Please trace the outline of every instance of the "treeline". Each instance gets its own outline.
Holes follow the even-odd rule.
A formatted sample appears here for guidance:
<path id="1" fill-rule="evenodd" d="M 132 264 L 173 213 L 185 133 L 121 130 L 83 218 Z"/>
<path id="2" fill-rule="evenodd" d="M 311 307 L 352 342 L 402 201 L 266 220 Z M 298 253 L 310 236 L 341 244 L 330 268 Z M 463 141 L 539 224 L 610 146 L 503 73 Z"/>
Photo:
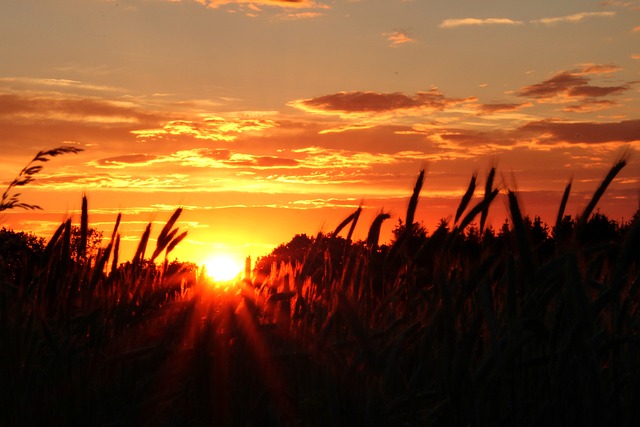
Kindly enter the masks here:
<path id="1" fill-rule="evenodd" d="M 297 233 L 289 242 L 280 244 L 270 253 L 257 259 L 254 269 L 256 276 L 264 278 L 287 263 L 306 265 L 308 270 L 319 272 L 324 268 L 323 264 L 329 259 L 335 270 L 341 269 L 345 253 L 363 252 L 367 253 L 380 263 L 388 262 L 394 246 L 402 242 L 404 261 L 410 259 L 414 264 L 427 267 L 434 248 L 445 241 L 450 241 L 453 249 L 457 255 L 480 258 L 482 253 L 505 254 L 511 246 L 514 238 L 513 230 L 507 218 L 498 230 L 491 226 L 482 229 L 475 223 L 471 223 L 463 230 L 453 230 L 448 220 L 442 218 L 433 233 L 429 232 L 422 222 L 415 222 L 407 237 L 405 224 L 400 218 L 392 231 L 393 238 L 389 244 L 373 245 L 365 240 L 352 241 L 332 233 L 318 233 L 315 237 Z M 527 240 L 538 262 L 546 262 L 562 247 L 567 244 L 568 238 L 580 229 L 574 244 L 597 250 L 605 245 L 619 246 L 622 240 L 634 223 L 640 221 L 640 208 L 630 220 L 619 222 L 600 212 L 593 213 L 585 223 L 580 226 L 577 219 L 569 215 L 564 215 L 560 223 L 552 226 L 544 222 L 540 216 L 523 216 L 522 221 Z"/>

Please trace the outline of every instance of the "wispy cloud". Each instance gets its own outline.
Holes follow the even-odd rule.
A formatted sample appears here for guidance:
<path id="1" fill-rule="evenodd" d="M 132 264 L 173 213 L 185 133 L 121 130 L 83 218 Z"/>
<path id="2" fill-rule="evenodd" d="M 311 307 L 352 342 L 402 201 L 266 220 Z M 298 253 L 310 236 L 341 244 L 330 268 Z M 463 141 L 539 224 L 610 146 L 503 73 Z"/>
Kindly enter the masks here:
<path id="1" fill-rule="evenodd" d="M 448 107 L 475 100 L 475 98 L 448 98 L 438 89 L 434 88 L 426 92 L 419 92 L 411 96 L 400 92 L 392 93 L 381 93 L 369 91 L 340 92 L 310 99 L 302 99 L 291 102 L 289 105 L 308 112 L 333 115 L 351 115 L 355 116 L 370 115 L 381 113 L 391 113 L 396 111 L 404 113 L 412 112 L 421 113 L 430 110 L 443 110 Z"/>
<path id="2" fill-rule="evenodd" d="M 604 1 L 600 2 L 601 5 L 606 6 L 614 6 L 621 7 L 633 10 L 640 10 L 640 1 L 636 0 L 630 1 L 608 0 L 609 1 Z"/>
<path id="3" fill-rule="evenodd" d="M 452 28 L 464 26 L 475 26 L 498 25 L 510 25 L 510 26 L 523 24 L 523 22 L 506 18 L 463 18 L 461 19 L 446 19 L 438 26 L 441 28 Z"/>
<path id="4" fill-rule="evenodd" d="M 578 144 L 587 145 L 618 144 L 635 143 L 640 141 L 640 120 L 631 120 L 616 122 L 563 121 L 547 119 L 530 122 L 516 128 L 498 129 L 484 131 L 480 130 L 453 128 L 432 129 L 427 134 L 427 139 L 445 149 L 468 149 L 468 153 L 481 154 L 490 152 L 497 147 L 501 148 L 522 146 L 529 147 L 545 147 L 557 145 L 564 145 L 568 146 Z"/>
<path id="5" fill-rule="evenodd" d="M 573 23 L 577 23 L 582 21 L 588 18 L 599 17 L 610 17 L 615 16 L 616 13 L 611 11 L 604 11 L 600 12 L 582 12 L 570 15 L 563 16 L 559 17 L 550 17 L 533 20 L 530 22 L 546 25 L 553 25 L 566 22 Z"/>
<path id="6" fill-rule="evenodd" d="M 565 122 L 553 120 L 545 120 L 528 123 L 520 128 L 519 132 L 539 135 L 539 143 L 575 143 L 596 144 L 616 142 L 621 143 L 635 142 L 640 141 L 640 119 L 615 122 Z"/>
<path id="7" fill-rule="evenodd" d="M 98 167 L 121 168 L 129 165 L 146 166 L 148 163 L 158 158 L 154 155 L 144 154 L 129 154 L 127 155 L 123 155 L 100 159 L 89 163 Z"/>
<path id="8" fill-rule="evenodd" d="M 528 103 L 500 103 L 484 104 L 480 105 L 479 110 L 479 114 L 491 114 L 498 113 L 515 111 L 524 108 L 532 106 L 532 104 L 527 102 Z"/>
<path id="9" fill-rule="evenodd" d="M 388 33 L 383 33 L 383 36 L 385 36 L 391 47 L 397 47 L 404 44 L 409 43 L 415 43 L 415 39 L 411 38 L 406 31 L 398 30 Z"/>
<path id="10" fill-rule="evenodd" d="M 0 77 L 0 83 L 5 87 L 16 90 L 26 89 L 33 90 L 54 90 L 58 91 L 67 89 L 76 93 L 80 91 L 85 91 L 105 93 L 105 92 L 118 93 L 123 94 L 123 89 L 111 86 L 100 85 L 69 79 L 42 78 L 20 77 Z"/>
<path id="11" fill-rule="evenodd" d="M 48 94 L 37 95 L 0 94 L 0 112 L 4 119 L 43 120 L 50 120 L 74 122 L 83 121 L 90 123 L 115 124 L 152 123 L 158 119 L 154 114 L 141 110 L 133 104 L 128 102 L 107 100 L 76 96 L 60 96 Z"/>
<path id="12" fill-rule="evenodd" d="M 612 86 L 596 86 L 591 84 L 591 79 L 589 75 L 607 74 L 618 70 L 618 67 L 611 65 L 603 65 L 585 64 L 582 69 L 560 72 L 542 82 L 522 87 L 516 94 L 525 97 L 534 98 L 538 100 L 548 100 L 561 97 L 565 100 L 569 100 L 573 98 L 598 98 L 622 93 L 630 89 L 633 82 L 628 82 L 623 84 Z"/>
<path id="13" fill-rule="evenodd" d="M 286 13 L 279 15 L 281 19 L 292 20 L 310 19 L 324 16 L 325 14 L 321 12 L 292 12 L 290 13 Z"/>
<path id="14" fill-rule="evenodd" d="M 197 2 L 209 8 L 216 8 L 227 5 L 241 5 L 254 8 L 252 9 L 259 11 L 258 6 L 264 6 L 291 9 L 324 9 L 329 8 L 329 6 L 312 0 L 194 0 Z"/>
<path id="15" fill-rule="evenodd" d="M 228 119 L 220 117 L 208 117 L 200 121 L 188 120 L 174 120 L 164 123 L 161 127 L 157 128 L 144 129 L 132 131 L 137 137 L 143 140 L 149 140 L 161 138 L 170 138 L 173 136 L 190 136 L 200 140 L 223 141 L 234 141 L 240 133 L 257 132 L 278 126 L 276 122 L 272 120 L 262 119 Z"/>
<path id="16" fill-rule="evenodd" d="M 457 18 L 455 19 L 446 19 L 440 23 L 439 28 L 453 28 L 465 26 L 507 25 L 512 26 L 525 24 L 525 22 L 508 18 Z M 612 17 L 616 15 L 616 12 L 610 11 L 603 11 L 599 12 L 584 12 L 558 17 L 547 17 L 528 21 L 533 24 L 554 25 L 567 22 L 572 23 L 581 22 L 589 18 L 606 17 Z M 640 27 L 636 27 L 633 31 L 638 31 Z"/>
<path id="17" fill-rule="evenodd" d="M 587 64 L 578 64 L 582 67 L 580 70 L 576 70 L 575 73 L 580 74 L 608 74 L 622 70 L 620 69 L 622 68 L 613 64 L 593 64 L 589 63 Z"/>
<path id="18" fill-rule="evenodd" d="M 586 100 L 579 104 L 572 105 L 568 105 L 562 108 L 562 111 L 576 113 L 587 113 L 609 109 L 619 105 L 619 103 L 614 101 L 608 100 L 597 100 L 593 99 L 591 100 Z"/>

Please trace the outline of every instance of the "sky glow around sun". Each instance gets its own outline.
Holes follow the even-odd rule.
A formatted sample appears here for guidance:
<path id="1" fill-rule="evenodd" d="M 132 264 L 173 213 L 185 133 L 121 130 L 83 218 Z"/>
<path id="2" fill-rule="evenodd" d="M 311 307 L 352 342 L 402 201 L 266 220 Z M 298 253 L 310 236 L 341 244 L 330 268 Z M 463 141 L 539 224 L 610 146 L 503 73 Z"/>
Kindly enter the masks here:
<path id="1" fill-rule="evenodd" d="M 85 151 L 49 161 L 34 182 L 23 188 L 21 199 L 42 206 L 44 211 L 7 211 L 0 218 L 1 225 L 49 237 L 67 215 L 77 218 L 83 191 L 89 198 L 90 224 L 110 235 L 117 213 L 122 213 L 122 259 L 130 258 L 147 223 L 153 222 L 152 237 L 178 205 L 185 208 L 176 226 L 190 233 L 171 255 L 202 264 L 209 253 L 221 250 L 255 259 L 298 233 L 328 231 L 362 204 L 364 211 L 354 237 L 365 238 L 371 221 L 382 208 L 393 215 L 382 227 L 382 241 L 387 240 L 405 209 L 418 170 L 426 166 L 427 176 L 416 218 L 432 231 L 440 219 L 452 216 L 473 172 L 479 171 L 479 186 L 490 167 L 497 166 L 502 188 L 517 188 L 526 212 L 553 222 L 566 182 L 574 178 L 567 213 L 579 213 L 614 160 L 626 149 L 631 155 L 629 165 L 619 174 L 598 206 L 615 220 L 629 219 L 639 206 L 640 170 L 640 1 L 490 1 L 427 2 L 415 0 L 361 1 L 197 0 L 26 0 L 0 3 L 0 39 L 12 42 L 0 44 L 0 135 L 2 182 L 6 186 L 38 150 L 70 145 Z M 499 227 L 506 217 L 502 201 L 496 201 L 488 219 Z"/>

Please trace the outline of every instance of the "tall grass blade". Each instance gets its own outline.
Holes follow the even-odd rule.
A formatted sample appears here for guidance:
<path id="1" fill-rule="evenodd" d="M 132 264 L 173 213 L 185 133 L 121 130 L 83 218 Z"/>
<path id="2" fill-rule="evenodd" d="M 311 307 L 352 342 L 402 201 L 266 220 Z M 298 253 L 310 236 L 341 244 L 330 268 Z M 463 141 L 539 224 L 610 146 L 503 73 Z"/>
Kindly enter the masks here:
<path id="1" fill-rule="evenodd" d="M 47 260 L 51 260 L 55 246 L 57 245 L 60 238 L 64 230 L 66 222 L 62 222 L 56 230 L 45 248 L 43 259 Z"/>
<path id="2" fill-rule="evenodd" d="M 362 209 L 362 206 L 359 206 L 356 210 L 341 222 L 336 228 L 331 235 L 335 237 L 336 236 L 341 232 L 343 228 L 354 221 L 357 221 L 358 218 Z"/>
<path id="3" fill-rule="evenodd" d="M 487 211 L 490 205 L 499 193 L 499 189 L 495 189 L 490 193 L 467 213 L 464 218 L 456 228 L 456 230 L 461 231 L 465 229 L 474 219 L 478 214 L 482 212 Z"/>
<path id="4" fill-rule="evenodd" d="M 147 244 L 150 236 L 151 226 L 150 222 L 146 227 L 144 231 L 140 241 L 133 259 L 133 264 L 139 264 L 143 260 L 146 249 Z"/>
<path id="5" fill-rule="evenodd" d="M 166 251 L 166 256 L 168 256 L 171 251 L 187 236 L 188 232 L 189 231 L 185 231 L 179 235 L 172 240 L 168 245 Z"/>
<path id="6" fill-rule="evenodd" d="M 417 207 L 421 190 L 423 186 L 425 174 L 425 169 L 421 169 L 417 178 L 409 203 L 407 210 L 406 216 L 405 227 L 405 231 L 407 235 L 411 235 L 412 230 L 414 221 L 415 214 Z"/>
<path id="7" fill-rule="evenodd" d="M 183 209 L 182 207 L 178 207 L 174 212 L 161 231 L 157 239 L 156 247 L 150 260 L 156 259 L 159 254 L 165 249 L 170 242 L 172 236 L 169 236 L 170 232 L 180 215 Z"/>
<path id="8" fill-rule="evenodd" d="M 163 237 L 163 243 L 161 244 L 158 243 L 150 259 L 152 261 L 154 261 L 166 247 L 170 244 L 171 240 L 175 237 L 179 230 L 179 228 L 177 228 L 170 231 L 167 235 Z M 159 243 L 159 238 L 158 241 Z"/>
<path id="9" fill-rule="evenodd" d="M 494 199 L 492 198 L 496 196 L 491 197 L 494 191 L 493 188 L 493 182 L 495 177 L 496 169 L 495 167 L 492 167 L 488 173 L 487 180 L 485 184 L 485 188 L 484 197 L 485 200 L 489 198 Z M 481 218 L 480 223 L 480 235 L 482 236 L 486 222 L 487 217 L 488 215 L 489 203 L 487 203 L 482 210 Z"/>
<path id="10" fill-rule="evenodd" d="M 377 248 L 382 224 L 384 221 L 390 218 L 390 214 L 382 212 L 376 216 L 370 227 L 367 238 L 367 246 L 373 249 Z"/>
<path id="11" fill-rule="evenodd" d="M 104 268 L 111 254 L 113 246 L 113 240 L 107 246 L 102 254 L 99 254 L 98 258 L 93 268 L 93 272 L 90 284 L 92 288 L 96 286 L 102 276 L 103 278 Z"/>
<path id="12" fill-rule="evenodd" d="M 62 237 L 61 255 L 63 263 L 67 262 L 71 255 L 71 217 L 65 221 L 64 229 Z"/>
<path id="13" fill-rule="evenodd" d="M 120 213 L 118 213 L 114 226 L 111 237 L 111 241 L 113 241 L 115 237 L 121 221 L 122 214 Z"/>
<path id="14" fill-rule="evenodd" d="M 355 213 L 356 214 L 352 221 L 346 238 L 347 242 L 351 242 L 352 237 L 359 218 L 362 211 L 362 203 L 358 208 Z"/>
<path id="15" fill-rule="evenodd" d="M 586 223 L 598 202 L 608 187 L 616 176 L 626 165 L 630 155 L 627 149 L 614 164 L 609 171 L 599 186 L 594 193 L 589 203 L 585 208 L 579 220 L 579 224 L 583 225 Z"/>
<path id="16" fill-rule="evenodd" d="M 572 185 L 572 179 L 570 179 L 565 189 L 559 208 L 557 216 L 555 225 L 555 229 L 557 233 L 561 233 L 561 229 L 565 211 Z"/>
<path id="17" fill-rule="evenodd" d="M 455 215 L 454 223 L 457 223 L 462 214 L 468 205 L 472 197 L 476 187 L 477 171 L 474 171 L 470 180 L 469 185 L 466 191 L 461 200 Z"/>
<path id="18" fill-rule="evenodd" d="M 84 260 L 86 257 L 87 244 L 88 236 L 88 206 L 86 194 L 83 194 L 82 199 L 81 221 L 80 232 L 80 239 L 78 249 L 78 258 Z"/>
<path id="19" fill-rule="evenodd" d="M 516 236 L 516 241 L 524 270 L 525 280 L 530 280 L 534 270 L 533 256 L 529 242 L 522 214 L 519 207 L 516 192 L 509 190 L 508 193 L 508 198 L 509 210 L 512 221 L 514 232 Z"/>
<path id="20" fill-rule="evenodd" d="M 119 254 L 120 236 L 119 234 L 116 234 L 115 238 L 115 242 L 113 252 L 113 257 L 110 276 L 114 277 L 114 276 L 117 271 L 119 258 Z"/>

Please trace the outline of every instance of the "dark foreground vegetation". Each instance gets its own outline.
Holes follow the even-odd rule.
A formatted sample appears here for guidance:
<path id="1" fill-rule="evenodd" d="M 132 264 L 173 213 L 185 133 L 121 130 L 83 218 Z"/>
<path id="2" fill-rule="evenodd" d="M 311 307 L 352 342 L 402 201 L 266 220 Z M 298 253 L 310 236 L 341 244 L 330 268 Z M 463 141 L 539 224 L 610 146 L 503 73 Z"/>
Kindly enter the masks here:
<path id="1" fill-rule="evenodd" d="M 640 213 L 621 225 L 596 211 L 597 202 L 626 161 L 622 159 L 615 164 L 579 217 L 565 216 L 570 183 L 560 203 L 557 222 L 550 226 L 522 214 L 515 192 L 506 190 L 510 219 L 499 231 L 485 227 L 487 214 L 499 191 L 494 186 L 495 169 L 490 170 L 479 203 L 471 205 L 477 184 L 474 175 L 454 217 L 430 233 L 413 220 L 425 173 L 420 172 L 404 220 L 395 228 L 393 244 L 378 246 L 380 227 L 390 216 L 382 212 L 370 226 L 367 241 L 351 242 L 361 209 L 357 210 L 331 233 L 311 238 L 301 234 L 258 261 L 252 275 L 228 290 L 212 288 L 192 264 L 166 261 L 171 251 L 186 235 L 174 227 L 181 211 L 177 210 L 157 236 L 157 244 L 149 257 L 150 226 L 143 234 L 135 257 L 124 264 L 118 258 L 118 220 L 105 246 L 91 244 L 87 205 L 77 228 L 66 220 L 49 241 L 8 229 L 0 231 L 0 426 L 28 425 L 273 426 L 408 425 L 443 426 L 638 425 L 640 389 Z"/>

